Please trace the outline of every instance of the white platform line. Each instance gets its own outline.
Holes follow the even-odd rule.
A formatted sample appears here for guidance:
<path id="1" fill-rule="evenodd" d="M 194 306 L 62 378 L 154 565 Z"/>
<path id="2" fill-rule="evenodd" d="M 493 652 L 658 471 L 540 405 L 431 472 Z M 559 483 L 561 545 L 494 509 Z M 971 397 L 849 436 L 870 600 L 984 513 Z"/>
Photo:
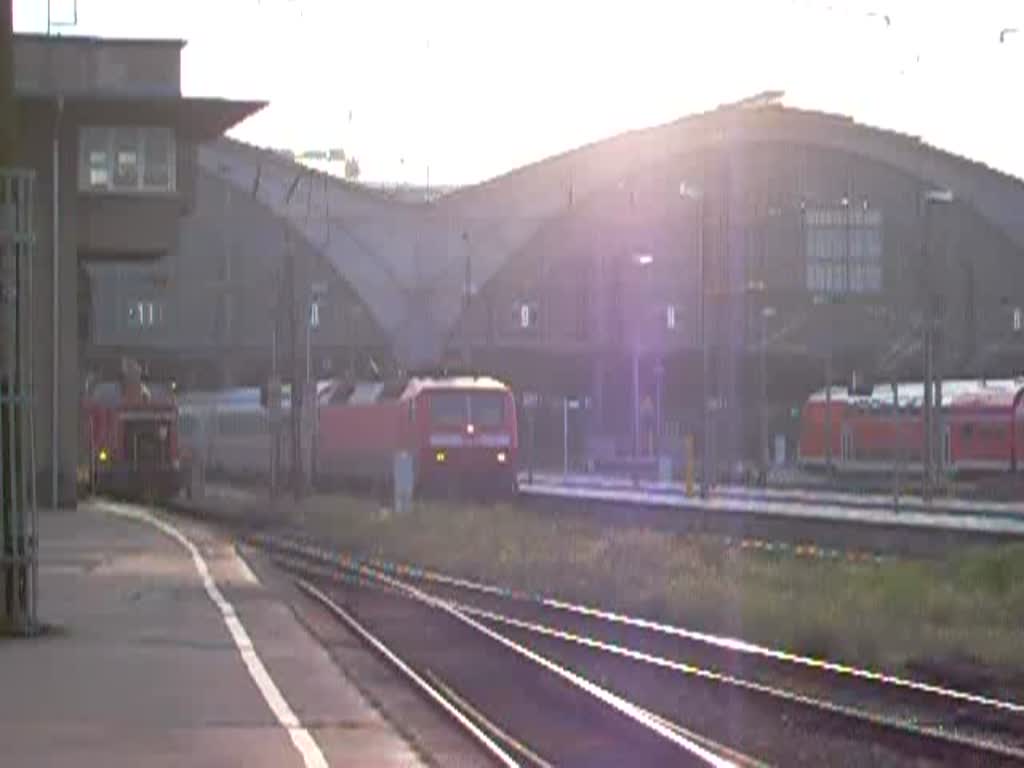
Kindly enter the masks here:
<path id="1" fill-rule="evenodd" d="M 135 506 L 100 502 L 96 506 L 119 516 L 148 522 L 179 543 L 190 553 L 208 596 L 218 609 L 249 673 L 278 722 L 288 733 L 306 768 L 327 768 L 328 764 L 322 752 L 310 733 L 299 721 L 259 657 L 248 634 L 233 607 L 222 594 L 198 548 L 178 528 Z"/>

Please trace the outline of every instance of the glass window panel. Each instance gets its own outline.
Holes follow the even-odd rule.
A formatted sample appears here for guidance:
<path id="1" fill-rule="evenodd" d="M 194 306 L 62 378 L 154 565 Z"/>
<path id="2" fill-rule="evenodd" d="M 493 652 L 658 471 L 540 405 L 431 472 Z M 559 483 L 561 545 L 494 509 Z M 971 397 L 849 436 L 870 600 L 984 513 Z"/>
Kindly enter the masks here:
<path id="1" fill-rule="evenodd" d="M 79 139 L 79 185 L 84 188 L 107 188 L 110 183 L 110 160 L 109 131 L 96 127 L 84 127 L 80 130 Z"/>
<path id="2" fill-rule="evenodd" d="M 881 292 L 882 288 L 882 267 L 879 265 L 875 265 L 870 268 L 869 275 L 869 289 L 875 293 Z"/>
<path id="3" fill-rule="evenodd" d="M 855 264 L 852 266 L 850 291 L 853 293 L 863 293 L 865 289 L 864 268 L 861 264 Z"/>
<path id="4" fill-rule="evenodd" d="M 429 398 L 429 411 L 432 424 L 443 426 L 462 426 L 468 422 L 468 398 L 465 393 L 448 392 L 446 393 L 432 393 Z"/>
<path id="5" fill-rule="evenodd" d="M 496 428 L 502 426 L 504 418 L 504 410 L 505 396 L 500 393 L 473 393 L 470 397 L 470 407 L 472 423 L 483 428 Z"/>
<path id="6" fill-rule="evenodd" d="M 832 267 L 832 287 L 831 289 L 833 293 L 839 293 L 843 292 L 845 288 L 844 269 L 843 265 L 839 264 L 834 264 Z"/>
<path id="7" fill-rule="evenodd" d="M 173 136 L 169 128 L 151 127 L 143 130 L 144 144 L 144 167 L 143 185 L 148 188 L 159 189 L 173 189 L 172 173 L 173 155 Z"/>
<path id="8" fill-rule="evenodd" d="M 118 188 L 137 188 L 139 183 L 139 131 L 134 128 L 119 128 L 114 131 L 113 152 L 114 156 L 113 173 L 113 187 Z"/>

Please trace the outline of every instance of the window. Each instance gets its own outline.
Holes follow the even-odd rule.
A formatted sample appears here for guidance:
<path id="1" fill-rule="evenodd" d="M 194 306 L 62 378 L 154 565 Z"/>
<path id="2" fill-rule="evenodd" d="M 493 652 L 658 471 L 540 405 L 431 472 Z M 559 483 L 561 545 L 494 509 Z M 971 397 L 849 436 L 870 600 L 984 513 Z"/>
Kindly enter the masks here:
<path id="1" fill-rule="evenodd" d="M 470 418 L 475 425 L 485 428 L 497 428 L 503 425 L 504 409 L 505 396 L 500 393 L 475 393 L 470 396 Z"/>
<path id="2" fill-rule="evenodd" d="M 170 129 L 149 129 L 144 133 L 143 186 L 149 189 L 173 189 L 173 139 Z"/>
<path id="3" fill-rule="evenodd" d="M 442 426 L 461 426 L 467 423 L 468 417 L 468 402 L 465 394 L 452 392 L 443 393 L 439 392 L 431 394 L 429 401 L 431 424 Z"/>
<path id="4" fill-rule="evenodd" d="M 113 131 L 113 187 L 121 189 L 130 189 L 139 186 L 140 144 L 138 131 L 134 129 L 121 128 Z"/>
<path id="5" fill-rule="evenodd" d="M 175 191 L 175 139 L 171 128 L 159 126 L 86 126 L 81 128 L 79 138 L 79 188 L 83 190 L 128 192 L 135 191 Z"/>
<path id="6" fill-rule="evenodd" d="M 805 214 L 806 236 L 806 283 L 809 291 L 821 294 L 876 294 L 882 291 L 882 217 L 880 212 L 872 209 L 810 209 Z"/>
<path id="7" fill-rule="evenodd" d="M 475 393 L 459 392 L 437 392 L 430 395 L 429 405 L 432 424 L 439 426 L 458 427 L 471 423 L 479 427 L 491 429 L 501 427 L 504 422 L 505 397 L 503 393 L 493 392 L 479 392 Z"/>
<path id="8" fill-rule="evenodd" d="M 128 303 L 127 318 L 128 326 L 132 328 L 150 328 L 162 325 L 164 317 L 163 301 L 153 300 L 138 300 Z"/>
<path id="9" fill-rule="evenodd" d="M 534 302 L 517 302 L 514 306 L 515 314 L 514 321 L 516 329 L 525 330 L 535 329 L 538 324 L 539 316 L 537 304 Z"/>

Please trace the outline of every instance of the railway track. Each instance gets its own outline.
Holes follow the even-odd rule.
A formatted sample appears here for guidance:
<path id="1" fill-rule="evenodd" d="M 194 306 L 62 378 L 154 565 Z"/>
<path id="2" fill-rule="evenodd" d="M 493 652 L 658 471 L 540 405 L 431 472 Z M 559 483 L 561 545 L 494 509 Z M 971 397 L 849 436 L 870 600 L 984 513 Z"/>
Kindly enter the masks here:
<path id="1" fill-rule="evenodd" d="M 347 589 L 345 581 L 333 578 L 329 569 L 289 557 L 280 563 L 302 574 L 298 586 L 347 625 L 409 679 L 423 693 L 468 732 L 497 764 L 512 766 L 660 764 L 707 766 L 752 766 L 758 763 L 664 720 L 503 635 L 456 608 L 423 594 L 411 600 L 394 590 Z"/>
<path id="2" fill-rule="evenodd" d="M 530 744 L 527 752 L 508 748 L 524 764 L 543 763 L 592 765 L 595 755 L 618 755 L 635 764 L 660 762 L 658 750 L 671 745 L 676 763 L 688 754 L 666 732 L 693 743 L 724 764 L 757 764 L 750 754 L 770 764 L 840 765 L 933 764 L 981 765 L 1024 764 L 1024 706 L 1013 702 L 802 657 L 767 648 L 410 567 L 369 560 L 357 560 L 301 540 L 257 533 L 249 538 L 287 568 L 319 583 L 320 596 L 333 598 L 402 648 L 416 666 L 440 678 L 461 711 L 485 712 L 476 725 L 501 743 L 497 734 L 513 734 L 509 743 Z M 614 729 L 607 723 L 609 703 L 592 694 L 584 720 L 556 726 L 562 712 L 579 712 L 580 687 L 570 696 L 537 678 L 538 666 L 555 675 L 548 664 L 593 685 L 626 707 L 615 710 Z M 558 752 L 567 744 L 590 744 L 596 739 L 602 746 L 586 754 Z M 491 720 L 511 725 L 487 727 Z"/>

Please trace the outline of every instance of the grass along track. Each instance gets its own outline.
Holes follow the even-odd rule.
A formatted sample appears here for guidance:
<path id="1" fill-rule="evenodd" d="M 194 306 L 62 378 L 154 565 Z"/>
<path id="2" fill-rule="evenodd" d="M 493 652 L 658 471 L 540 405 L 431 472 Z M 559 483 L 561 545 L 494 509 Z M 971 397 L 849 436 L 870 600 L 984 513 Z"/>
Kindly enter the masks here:
<path id="1" fill-rule="evenodd" d="M 410 515 L 396 517 L 369 500 L 339 496 L 310 497 L 288 511 L 296 529 L 339 550 L 396 562 L 415 562 L 437 570 L 504 585 L 523 591 L 555 595 L 669 623 L 691 626 L 719 635 L 740 636 L 766 646 L 893 671 L 924 666 L 954 672 L 951 678 L 1008 698 L 1024 691 L 1024 643 L 1020 642 L 1019 616 L 1024 614 L 1024 545 L 1003 545 L 931 560 L 837 560 L 800 557 L 789 551 L 730 547 L 714 536 L 688 535 L 639 527 L 608 527 L 598 521 L 551 515 L 531 507 L 419 503 Z"/>
<path id="2" fill-rule="evenodd" d="M 414 593 L 528 641 L 543 638 L 549 654 L 569 665 L 579 667 L 581 654 L 612 656 L 615 661 L 613 673 L 602 663 L 587 667 L 596 673 L 602 669 L 628 687 L 635 674 L 623 668 L 637 663 L 671 675 L 659 683 L 661 689 L 678 686 L 681 678 L 767 700 L 777 716 L 779 707 L 798 710 L 792 720 L 816 731 L 854 735 L 895 749 L 899 754 L 967 765 L 989 765 L 1024 759 L 1024 753 L 1012 745 L 995 743 L 947 721 L 935 722 L 936 715 L 954 701 L 959 708 L 970 706 L 1017 720 L 1024 706 L 885 676 L 865 670 L 846 668 L 721 638 L 717 638 L 570 604 L 547 600 L 501 588 L 468 582 L 417 569 L 354 561 L 309 544 L 264 537 L 259 542 L 278 556 L 314 563 L 320 568 L 339 569 L 351 576 L 362 575 L 402 593 Z M 615 626 L 617 640 L 642 641 L 644 633 L 655 636 L 661 644 L 669 636 L 728 651 L 726 655 L 756 657 L 759 664 L 790 664 L 803 671 L 853 681 L 862 686 L 869 683 L 899 697 L 899 716 L 821 698 L 826 688 L 808 696 L 805 687 L 794 691 L 756 680 L 745 679 L 657 653 L 658 648 L 639 648 L 595 635 L 595 627 L 565 626 L 565 617 Z M 508 601 L 548 612 L 542 623 L 536 616 L 526 618 L 507 614 Z M 908 698 L 919 699 L 934 698 L 939 706 L 931 712 L 922 712 L 919 701 L 908 711 Z M 454 603 L 451 595 L 438 595 L 438 589 L 473 594 L 473 603 Z M 506 604 L 500 612 L 480 605 L 479 597 Z M 431 584 L 430 593 L 409 585 L 410 578 Z M 783 763 L 815 764 L 790 754 L 784 756 Z M 871 763 L 887 762 L 882 755 L 873 754 Z M 664 707 L 664 697 L 645 692 Z M 932 726 L 921 726 L 921 719 L 933 720 Z M 630 629 L 629 637 L 623 638 L 622 628 Z M 561 618 L 552 624 L 553 614 Z"/>

